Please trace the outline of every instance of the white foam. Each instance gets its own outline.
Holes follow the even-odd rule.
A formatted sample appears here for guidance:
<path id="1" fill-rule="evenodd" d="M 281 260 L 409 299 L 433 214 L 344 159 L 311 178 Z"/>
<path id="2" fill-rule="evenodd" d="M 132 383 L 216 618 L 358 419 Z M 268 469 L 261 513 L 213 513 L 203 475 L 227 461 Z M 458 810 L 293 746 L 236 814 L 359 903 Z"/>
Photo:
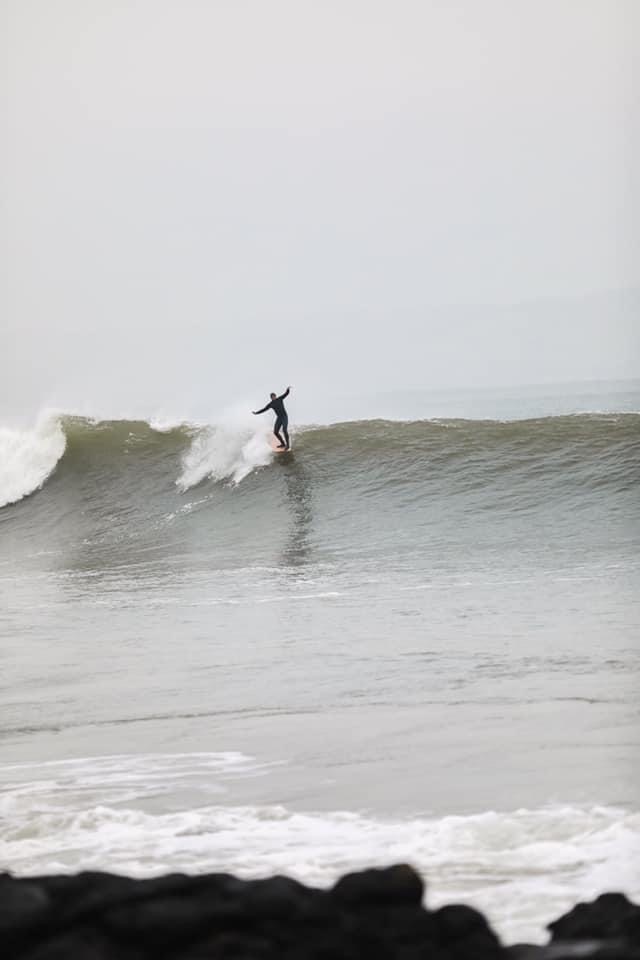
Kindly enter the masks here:
<path id="1" fill-rule="evenodd" d="M 135 876 L 149 876 L 179 869 L 186 872 L 229 871 L 246 878 L 285 873 L 313 885 L 328 886 L 346 871 L 401 862 L 411 862 L 427 880 L 428 906 L 462 901 L 481 909 L 506 942 L 546 940 L 544 926 L 582 899 L 590 899 L 607 890 L 620 890 L 636 900 L 640 895 L 640 814 L 612 807 L 555 806 L 459 816 L 423 816 L 387 818 L 356 812 L 299 813 L 280 806 L 233 805 L 234 786 L 240 778 L 268 775 L 269 769 L 238 753 L 93 758 L 69 762 L 3 768 L 0 796 L 0 863 L 19 875 L 88 869 L 108 869 Z"/>
<path id="2" fill-rule="evenodd" d="M 53 413 L 44 413 L 39 418 L 35 427 L 29 430 L 0 427 L 0 507 L 16 502 L 40 488 L 53 471 L 64 452 L 66 445 L 66 438 L 58 416 Z"/>
<path id="3" fill-rule="evenodd" d="M 188 451 L 183 458 L 181 474 L 176 483 L 181 490 L 186 491 L 206 479 L 228 480 L 235 484 L 239 483 L 256 468 L 268 464 L 274 455 L 268 440 L 268 429 L 263 421 L 256 421 L 252 414 L 243 410 L 228 410 L 213 424 L 197 432 Z"/>
<path id="4" fill-rule="evenodd" d="M 151 429 L 159 433 L 168 433 L 182 428 L 186 425 L 192 426 L 196 426 L 196 423 L 185 418 L 176 417 L 168 414 L 162 414 L 158 413 L 147 420 Z"/>

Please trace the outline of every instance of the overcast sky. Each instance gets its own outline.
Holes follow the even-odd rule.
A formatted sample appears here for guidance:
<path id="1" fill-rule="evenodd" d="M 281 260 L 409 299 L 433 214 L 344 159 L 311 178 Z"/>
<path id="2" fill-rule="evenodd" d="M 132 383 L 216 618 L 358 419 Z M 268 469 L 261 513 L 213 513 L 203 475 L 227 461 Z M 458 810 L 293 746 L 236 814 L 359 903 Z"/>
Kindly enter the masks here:
<path id="1" fill-rule="evenodd" d="M 639 300 L 630 290 L 639 287 L 640 2 L 633 0 L 92 0 L 0 0 L 6 16 L 2 164 L 4 222 L 0 397 L 5 408 L 56 404 L 185 411 L 252 395 L 293 382 L 299 391 L 364 392 L 384 388 L 490 385 L 640 374 Z"/>

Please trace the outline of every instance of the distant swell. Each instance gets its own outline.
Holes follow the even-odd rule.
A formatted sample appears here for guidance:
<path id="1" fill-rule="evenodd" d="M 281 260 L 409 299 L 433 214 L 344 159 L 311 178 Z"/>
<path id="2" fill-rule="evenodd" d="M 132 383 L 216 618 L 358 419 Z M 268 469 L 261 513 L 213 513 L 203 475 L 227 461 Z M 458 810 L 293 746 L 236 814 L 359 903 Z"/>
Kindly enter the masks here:
<path id="1" fill-rule="evenodd" d="M 441 495 L 499 487 L 515 481 L 547 492 L 569 483 L 585 491 L 594 488 L 629 489 L 640 479 L 640 414 L 586 414 L 519 421 L 431 420 L 404 422 L 373 420 L 303 428 L 294 433 L 294 462 L 315 473 L 316 482 L 358 484 L 365 495 L 391 496 L 401 488 Z M 32 431 L 0 430 L 0 507 L 13 504 L 42 487 L 53 476 L 67 485 L 80 485 L 86 497 L 123 501 L 132 488 L 152 499 L 172 489 L 184 492 L 203 483 L 240 482 L 252 473 L 273 463 L 266 422 L 244 421 L 205 425 L 184 424 L 159 430 L 146 421 L 95 421 L 80 417 L 52 416 L 42 419 Z"/>

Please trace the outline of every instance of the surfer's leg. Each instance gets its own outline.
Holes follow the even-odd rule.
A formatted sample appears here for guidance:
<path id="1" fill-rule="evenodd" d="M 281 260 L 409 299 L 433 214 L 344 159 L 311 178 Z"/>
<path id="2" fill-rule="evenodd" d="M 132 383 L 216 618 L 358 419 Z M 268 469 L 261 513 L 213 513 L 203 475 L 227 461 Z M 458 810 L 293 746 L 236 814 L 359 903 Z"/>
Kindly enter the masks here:
<path id="1" fill-rule="evenodd" d="M 290 449 L 290 442 L 288 430 L 288 418 L 283 418 L 282 427 L 282 431 L 284 435 L 285 441 L 285 445 L 286 449 Z"/>
<path id="2" fill-rule="evenodd" d="M 281 447 L 285 447 L 286 446 L 280 433 L 280 430 L 283 425 L 282 420 L 279 416 L 276 420 L 274 427 L 274 434 L 278 440 Z"/>

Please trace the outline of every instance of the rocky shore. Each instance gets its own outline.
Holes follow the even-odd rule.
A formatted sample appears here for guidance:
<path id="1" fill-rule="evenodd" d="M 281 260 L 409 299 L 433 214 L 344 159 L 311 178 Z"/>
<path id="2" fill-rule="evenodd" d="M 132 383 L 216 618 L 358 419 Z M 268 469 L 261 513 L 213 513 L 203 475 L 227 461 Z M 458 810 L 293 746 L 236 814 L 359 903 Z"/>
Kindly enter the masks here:
<path id="1" fill-rule="evenodd" d="M 640 908 L 620 893 L 609 893 L 577 906 L 550 925 L 551 939 L 548 946 L 502 945 L 481 913 L 464 905 L 449 905 L 433 911 L 423 907 L 424 883 L 410 866 L 401 865 L 345 875 L 329 890 L 315 890 L 286 877 L 247 882 L 226 874 L 191 876 L 176 874 L 154 879 L 139 880 L 102 873 L 21 878 L 0 874 L 0 955 L 7 960 L 147 960 L 201 960 L 219 958 L 239 960 L 330 960 L 334 958 L 368 958 L 372 960 L 565 960 L 640 960 Z"/>

